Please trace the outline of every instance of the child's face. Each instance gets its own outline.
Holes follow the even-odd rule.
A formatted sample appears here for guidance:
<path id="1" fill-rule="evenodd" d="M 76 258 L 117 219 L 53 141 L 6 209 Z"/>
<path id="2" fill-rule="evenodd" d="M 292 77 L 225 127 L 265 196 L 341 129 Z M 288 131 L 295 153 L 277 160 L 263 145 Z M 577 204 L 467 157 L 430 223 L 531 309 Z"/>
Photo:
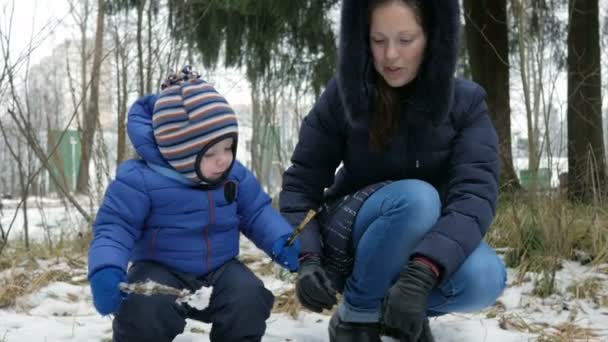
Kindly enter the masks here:
<path id="1" fill-rule="evenodd" d="M 201 159 L 199 167 L 202 174 L 207 180 L 215 180 L 222 176 L 225 171 L 229 168 L 233 161 L 234 157 L 232 147 L 234 140 L 233 138 L 227 138 L 220 141 L 207 150 Z"/>

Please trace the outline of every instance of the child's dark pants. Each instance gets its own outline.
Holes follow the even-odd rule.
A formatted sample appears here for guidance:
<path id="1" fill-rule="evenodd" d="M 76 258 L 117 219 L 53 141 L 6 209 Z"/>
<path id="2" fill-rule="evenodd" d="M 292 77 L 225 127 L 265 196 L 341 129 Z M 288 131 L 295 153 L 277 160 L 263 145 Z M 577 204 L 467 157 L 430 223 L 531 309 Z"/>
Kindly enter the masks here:
<path id="1" fill-rule="evenodd" d="M 186 318 L 194 319 L 212 324 L 210 336 L 211 341 L 233 342 L 250 341 L 260 341 L 266 329 L 266 320 L 270 315 L 274 300 L 272 293 L 265 288 L 261 280 L 239 261 L 234 259 L 204 277 L 197 277 L 172 270 L 158 263 L 152 262 L 137 262 L 130 268 L 128 276 L 129 282 L 133 282 L 150 280 L 180 289 L 185 288 L 194 292 L 202 286 L 214 286 L 209 306 L 203 311 L 175 303 L 175 297 L 164 295 L 155 295 L 149 296 L 130 294 L 122 303 L 113 321 L 113 342 L 149 342 L 153 341 L 164 342 L 172 341 L 176 336 L 182 333 L 186 324 Z"/>

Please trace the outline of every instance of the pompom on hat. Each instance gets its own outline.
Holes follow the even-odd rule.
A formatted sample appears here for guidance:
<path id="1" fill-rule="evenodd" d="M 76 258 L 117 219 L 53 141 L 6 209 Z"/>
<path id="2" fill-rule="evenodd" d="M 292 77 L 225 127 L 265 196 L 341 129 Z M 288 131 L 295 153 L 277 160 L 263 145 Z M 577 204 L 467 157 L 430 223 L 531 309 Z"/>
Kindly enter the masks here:
<path id="1" fill-rule="evenodd" d="M 171 73 L 162 85 L 162 90 L 155 104 L 152 117 L 154 136 L 161 154 L 171 167 L 196 184 L 203 184 L 212 185 L 223 181 L 231 170 L 232 164 L 220 179 L 210 181 L 202 175 L 198 166 L 202 157 L 206 151 L 216 143 L 226 138 L 233 137 L 233 154 L 236 159 L 236 149 L 238 134 L 238 125 L 236 115 L 224 97 L 210 84 L 202 80 L 197 72 L 186 66 L 180 73 Z"/>

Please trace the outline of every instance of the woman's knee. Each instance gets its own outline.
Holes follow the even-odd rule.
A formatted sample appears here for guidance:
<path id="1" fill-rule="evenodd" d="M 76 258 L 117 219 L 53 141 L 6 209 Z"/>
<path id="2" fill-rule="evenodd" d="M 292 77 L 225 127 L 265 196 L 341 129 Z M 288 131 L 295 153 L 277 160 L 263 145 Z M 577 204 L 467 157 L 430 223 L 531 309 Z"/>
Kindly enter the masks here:
<path id="1" fill-rule="evenodd" d="M 379 195 L 384 195 L 381 208 L 384 215 L 386 215 L 402 217 L 404 222 L 413 222 L 412 226 L 427 230 L 436 222 L 439 217 L 441 209 L 441 203 L 439 195 L 436 189 L 428 183 L 420 180 L 410 179 L 393 182 L 387 185 L 385 190 Z"/>
<path id="2" fill-rule="evenodd" d="M 463 291 L 462 296 L 469 303 L 465 305 L 465 311 L 475 311 L 493 305 L 498 297 L 501 295 L 506 285 L 507 278 L 505 265 L 492 249 L 483 242 L 476 252 L 469 257 L 462 268 L 462 274 L 458 275 L 461 277 Z"/>

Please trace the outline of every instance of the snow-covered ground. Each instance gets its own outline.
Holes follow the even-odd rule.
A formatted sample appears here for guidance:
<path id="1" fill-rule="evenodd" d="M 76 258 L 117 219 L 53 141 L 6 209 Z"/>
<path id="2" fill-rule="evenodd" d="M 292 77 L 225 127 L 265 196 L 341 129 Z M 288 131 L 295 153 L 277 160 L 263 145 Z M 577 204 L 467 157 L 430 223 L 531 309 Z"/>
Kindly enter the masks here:
<path id="1" fill-rule="evenodd" d="M 476 342 L 537 341 L 608 341 L 608 265 L 600 265 L 593 268 L 573 262 L 563 262 L 563 268 L 557 273 L 556 282 L 560 294 L 544 299 L 531 295 L 535 274 L 530 274 L 518 279 L 516 270 L 509 270 L 509 286 L 495 306 L 476 314 L 452 314 L 430 320 L 437 342 Z M 56 270 L 70 274 L 59 281 L 50 283 L 37 291 L 17 298 L 15 305 L 0 308 L 0 342 L 57 341 L 111 341 L 111 319 L 97 314 L 92 306 L 89 288 L 86 282 L 86 258 L 81 256 L 75 259 L 64 259 L 39 261 L 38 269 L 46 271 Z M 326 329 L 331 313 L 322 314 L 300 311 L 295 319 L 289 313 L 276 312 L 270 317 L 266 334 L 263 341 L 273 342 L 284 341 L 328 341 Z M 267 286 L 277 297 L 277 308 L 281 294 L 294 289 L 290 277 L 276 267 L 268 267 L 270 261 L 247 240 L 243 238 L 241 254 L 244 260 L 257 260 L 249 264 L 262 278 Z M 210 325 L 195 321 L 188 321 L 185 332 L 174 341 L 209 341 Z M 567 287 L 595 277 L 600 287 L 596 292 L 595 299 L 577 299 Z M 45 210 L 47 224 L 56 227 L 67 222 L 76 222 L 73 212 L 59 208 Z M 30 217 L 31 237 L 41 237 L 44 232 L 38 211 L 32 208 Z M 6 229 L 12 218 L 12 211 L 5 208 L 0 222 Z M 19 267 L 0 271 L 0 277 L 14 277 L 21 271 Z M 20 236 L 17 224 L 13 230 L 14 237 Z"/>

